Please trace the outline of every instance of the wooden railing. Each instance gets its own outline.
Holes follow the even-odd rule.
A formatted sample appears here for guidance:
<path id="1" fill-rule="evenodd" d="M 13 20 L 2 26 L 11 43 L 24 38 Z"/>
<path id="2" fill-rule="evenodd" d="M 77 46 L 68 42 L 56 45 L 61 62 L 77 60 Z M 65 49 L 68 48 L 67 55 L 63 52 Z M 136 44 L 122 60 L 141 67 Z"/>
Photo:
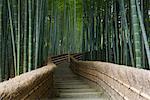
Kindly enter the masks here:
<path id="1" fill-rule="evenodd" d="M 103 88 L 111 98 L 113 100 L 150 100 L 150 72 L 146 70 L 129 67 L 121 65 L 112 64 L 112 63 L 86 61 L 78 61 L 72 57 L 70 61 L 72 70 L 77 74 L 85 78 L 98 85 L 98 86 Z"/>
<path id="2" fill-rule="evenodd" d="M 73 54 L 65 54 L 52 57 L 51 56 L 51 61 L 55 64 L 57 65 L 62 63 L 66 61 L 69 62 L 70 58 L 70 56 L 74 57 L 76 59 L 81 60 L 83 55 L 82 53 L 75 53 Z"/>
<path id="3" fill-rule="evenodd" d="M 59 64 L 63 62 L 68 60 L 68 54 L 62 54 L 64 55 L 60 55 L 52 57 L 51 58 L 52 62 L 56 64 Z"/>

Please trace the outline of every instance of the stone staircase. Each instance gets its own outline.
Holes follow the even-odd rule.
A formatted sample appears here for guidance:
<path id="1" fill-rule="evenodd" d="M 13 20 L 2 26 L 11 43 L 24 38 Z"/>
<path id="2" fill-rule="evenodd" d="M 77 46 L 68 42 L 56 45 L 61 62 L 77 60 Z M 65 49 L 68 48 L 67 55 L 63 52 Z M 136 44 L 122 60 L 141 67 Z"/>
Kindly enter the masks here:
<path id="1" fill-rule="evenodd" d="M 93 88 L 89 85 L 82 79 L 78 76 L 72 73 L 72 72 L 69 67 L 69 64 L 68 63 L 64 63 L 64 64 L 59 65 L 56 70 L 54 74 L 56 93 L 56 97 L 52 99 L 55 100 L 108 100 L 106 95 L 102 91 L 100 92 Z"/>

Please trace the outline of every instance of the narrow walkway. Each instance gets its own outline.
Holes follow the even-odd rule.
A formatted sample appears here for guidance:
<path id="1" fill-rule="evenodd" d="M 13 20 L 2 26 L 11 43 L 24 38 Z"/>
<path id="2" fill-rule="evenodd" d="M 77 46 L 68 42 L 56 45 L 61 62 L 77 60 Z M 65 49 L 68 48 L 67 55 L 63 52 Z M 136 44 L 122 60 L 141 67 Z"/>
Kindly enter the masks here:
<path id="1" fill-rule="evenodd" d="M 72 72 L 69 67 L 69 64 L 68 63 L 64 63 L 64 64 L 59 65 L 56 70 L 54 76 L 55 74 L 55 86 L 57 90 L 57 97 L 52 100 L 108 100 L 106 96 L 101 92 L 96 91 L 96 89 L 91 88 L 87 83 L 78 76 L 72 73 Z"/>

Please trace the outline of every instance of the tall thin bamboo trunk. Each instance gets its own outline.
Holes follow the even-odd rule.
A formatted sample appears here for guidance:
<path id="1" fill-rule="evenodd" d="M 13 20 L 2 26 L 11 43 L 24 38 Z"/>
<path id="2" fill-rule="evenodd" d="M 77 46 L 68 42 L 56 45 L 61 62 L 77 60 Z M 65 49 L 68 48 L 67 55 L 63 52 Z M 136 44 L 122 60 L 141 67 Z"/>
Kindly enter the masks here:
<path id="1" fill-rule="evenodd" d="M 83 25 L 82 32 L 83 32 L 82 39 L 82 52 L 85 52 L 86 50 L 86 38 L 85 40 L 86 36 L 85 33 L 86 35 L 85 31 L 86 33 L 86 21 L 85 23 L 86 18 L 85 7 L 84 1 L 86 0 L 82 0 L 82 7 L 83 5 L 82 12 L 82 19 L 83 23 L 82 21 Z M 84 57 L 84 59 L 85 59 L 85 58 Z"/>
<path id="2" fill-rule="evenodd" d="M 49 32 L 50 36 L 50 43 L 49 54 L 52 53 L 52 48 L 53 50 L 52 45 L 53 36 L 52 38 L 53 27 L 53 22 L 52 24 L 53 17 L 53 4 L 52 2 L 51 4 L 51 8 L 50 21 L 50 34 Z M 51 1 L 53 2 L 53 0 Z M 64 25 L 63 24 L 63 26 L 64 26 Z"/>
<path id="3" fill-rule="evenodd" d="M 12 19 L 11 12 L 10 4 L 9 0 L 7 0 L 8 5 L 9 17 L 10 25 L 11 33 L 12 43 L 13 51 L 14 63 L 15 75 L 17 75 L 17 65 L 16 54 L 16 50 L 15 47 L 16 49 L 15 44 L 14 34 L 13 27 Z"/>
<path id="4" fill-rule="evenodd" d="M 38 57 L 39 43 L 39 4 L 38 0 L 36 2 L 36 40 L 35 53 L 35 63 L 34 68 L 36 69 L 38 66 Z"/>
<path id="5" fill-rule="evenodd" d="M 109 54 L 108 56 L 108 7 L 107 9 L 108 5 L 106 1 L 106 5 L 105 8 L 106 6 L 105 13 L 106 11 L 105 16 L 105 33 L 104 38 L 105 36 L 105 40 L 106 54 L 106 61 L 108 62 L 109 59 L 108 58 Z"/>
<path id="6" fill-rule="evenodd" d="M 28 0 L 28 9 L 29 23 L 28 21 L 29 25 L 29 30 L 28 43 L 28 71 L 31 71 L 32 61 L 32 11 L 31 4 L 32 6 L 31 1 L 33 0 Z"/>
<path id="7" fill-rule="evenodd" d="M 66 0 L 64 0 L 64 39 L 63 37 L 64 44 L 63 42 L 64 48 L 64 52 L 67 52 L 67 45 L 66 41 L 67 43 L 67 37 L 66 39 L 67 34 L 66 36 L 67 33 L 66 28 L 67 24 L 66 26 L 67 22 L 67 4 Z"/>
<path id="8" fill-rule="evenodd" d="M 18 19 L 18 13 L 17 4 L 17 0 L 12 0 L 12 2 L 13 8 L 11 12 L 12 12 L 12 19 L 14 31 L 14 35 L 15 45 L 17 45 L 17 37 L 18 27 L 17 23 L 18 25 L 17 17 Z M 10 5 L 10 7 L 11 7 L 11 6 Z M 17 55 L 16 54 L 16 56 L 17 56 Z M 17 59 L 16 58 L 16 60 L 17 60 Z"/>
<path id="9" fill-rule="evenodd" d="M 119 64 L 119 43 L 118 45 L 119 42 L 118 37 L 119 39 L 118 30 L 118 18 L 117 5 L 117 0 L 115 0 L 114 3 L 114 19 L 115 23 L 114 21 L 115 24 L 114 29 L 115 27 L 114 31 L 115 29 L 115 39 L 116 53 L 116 63 Z"/>
<path id="10" fill-rule="evenodd" d="M 76 37 L 75 37 L 77 33 L 76 29 L 77 25 L 76 21 L 77 21 L 76 8 L 76 0 L 74 0 L 74 30 L 73 34 L 74 32 L 73 37 L 73 42 L 72 40 L 73 46 L 73 52 L 75 52 L 76 45 L 73 43 L 77 42 L 75 41 Z"/>
<path id="11" fill-rule="evenodd" d="M 2 12 L 3 0 L 0 0 L 0 83 L 2 80 L 2 67 L 3 67 L 1 63 L 2 63 L 2 44 L 1 46 L 2 42 Z"/>
<path id="12" fill-rule="evenodd" d="M 25 73 L 26 72 L 28 68 L 27 67 L 27 31 L 28 33 L 27 28 L 27 9 L 28 3 L 27 5 L 27 0 L 25 0 L 24 4 L 25 3 L 24 7 L 25 5 L 24 10 L 25 8 L 24 12 L 24 16 L 25 14 L 24 19 L 24 54 L 23 61 L 24 59 L 23 64 L 23 72 Z"/>
<path id="13" fill-rule="evenodd" d="M 132 0 L 130 1 L 131 5 L 131 11 L 132 25 L 132 30 L 134 37 L 134 45 L 135 49 L 134 47 L 135 55 L 135 57 L 136 67 L 141 68 L 142 67 L 141 64 L 142 66 L 141 61 L 141 42 L 139 28 L 139 19 L 138 19 L 136 7 L 137 7 L 136 4 L 136 0 Z"/>
<path id="14" fill-rule="evenodd" d="M 21 4 L 20 0 L 18 0 L 18 28 L 17 41 L 17 75 L 21 74 L 20 73 L 19 69 L 20 71 L 20 59 L 21 61 L 20 56 L 20 49 L 21 35 L 21 19 L 20 15 L 21 11 L 21 7 L 20 9 Z"/>

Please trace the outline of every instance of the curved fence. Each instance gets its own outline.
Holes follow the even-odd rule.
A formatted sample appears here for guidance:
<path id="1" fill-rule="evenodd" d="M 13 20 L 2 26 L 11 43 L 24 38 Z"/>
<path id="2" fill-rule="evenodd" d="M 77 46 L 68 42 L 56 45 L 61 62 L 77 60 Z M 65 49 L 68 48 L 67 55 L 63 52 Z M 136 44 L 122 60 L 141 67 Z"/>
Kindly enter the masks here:
<path id="1" fill-rule="evenodd" d="M 146 70 L 129 67 L 126 66 L 113 64 L 109 63 L 92 61 L 78 61 L 71 57 L 71 65 L 70 65 L 73 71 L 83 77 L 95 83 L 99 86 L 103 88 L 112 99 L 113 100 L 150 100 L 150 72 Z"/>
<path id="2" fill-rule="evenodd" d="M 13 100 L 30 99 L 34 99 L 43 98 L 48 95 L 50 97 L 52 96 L 53 88 L 53 70 L 55 66 L 54 64 L 49 64 L 45 66 L 36 70 L 23 74 L 7 81 L 0 83 L 0 100 Z"/>

